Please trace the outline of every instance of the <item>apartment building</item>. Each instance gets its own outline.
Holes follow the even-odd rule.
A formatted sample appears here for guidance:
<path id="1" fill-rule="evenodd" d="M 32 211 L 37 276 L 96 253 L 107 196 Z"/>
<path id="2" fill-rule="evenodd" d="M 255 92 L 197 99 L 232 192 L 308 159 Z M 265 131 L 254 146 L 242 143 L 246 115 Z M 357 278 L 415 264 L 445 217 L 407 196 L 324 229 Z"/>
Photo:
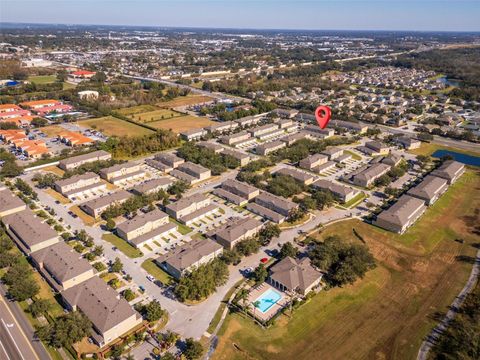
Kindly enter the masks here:
<path id="1" fill-rule="evenodd" d="M 281 149 L 286 147 L 286 143 L 282 141 L 272 141 L 274 142 L 265 143 L 258 146 L 255 149 L 256 154 L 264 156 Z"/>
<path id="2" fill-rule="evenodd" d="M 312 139 L 312 136 L 306 132 L 305 132 L 302 131 L 297 133 L 285 136 L 280 139 L 280 141 L 285 142 L 287 146 L 291 146 L 292 145 L 298 141 L 304 139 Z"/>
<path id="3" fill-rule="evenodd" d="M 82 255 L 77 252 L 70 246 L 63 242 L 57 242 L 55 244 L 31 253 L 30 256 L 32 261 L 35 266 L 51 286 L 57 291 L 62 291 L 79 284 L 96 275 L 94 269 Z"/>
<path id="4" fill-rule="evenodd" d="M 328 128 L 322 129 L 317 125 L 307 125 L 303 128 L 302 132 L 307 133 L 311 136 L 315 138 L 325 139 L 334 136 L 334 130 Z"/>
<path id="5" fill-rule="evenodd" d="M 260 190 L 248 184 L 232 179 L 228 179 L 222 183 L 220 188 L 214 189 L 213 194 L 223 198 L 231 202 L 241 206 L 247 203 L 256 196 L 259 196 Z"/>
<path id="6" fill-rule="evenodd" d="M 431 172 L 430 174 L 441 178 L 446 179 L 449 185 L 454 183 L 464 174 L 465 170 L 465 165 L 459 162 L 451 160 L 447 160 L 438 168 Z"/>
<path id="7" fill-rule="evenodd" d="M 35 215 L 30 209 L 26 209 L 2 217 L 2 221 L 6 228 L 7 232 L 21 250 L 27 255 L 31 253 L 42 249 L 52 245 L 59 241 L 59 237 L 56 231 L 55 231 L 40 218 Z"/>
<path id="8" fill-rule="evenodd" d="M 146 195 L 156 193 L 161 190 L 166 191 L 173 183 L 172 179 L 165 177 L 159 177 L 161 178 L 156 178 L 148 180 L 133 187 L 131 189 L 132 192 L 138 195 Z"/>
<path id="9" fill-rule="evenodd" d="M 256 235 L 261 229 L 263 225 L 262 222 L 250 217 L 240 218 L 239 217 L 230 219 L 223 225 L 218 228 L 214 229 L 207 233 L 207 236 L 215 240 L 225 248 L 231 250 L 241 241 Z"/>
<path id="10" fill-rule="evenodd" d="M 282 175 L 291 177 L 304 185 L 308 185 L 312 184 L 315 179 L 316 178 L 312 175 L 304 172 L 293 168 L 285 168 L 287 167 L 277 170 L 274 174 L 275 176 Z"/>
<path id="11" fill-rule="evenodd" d="M 315 168 L 316 169 L 319 166 L 324 164 L 328 162 L 329 157 L 327 155 L 321 154 L 313 154 L 303 159 L 299 162 L 299 166 L 302 168 L 316 172 Z"/>
<path id="12" fill-rule="evenodd" d="M 279 128 L 280 127 L 276 124 L 272 123 L 273 124 L 268 124 L 261 126 L 257 127 L 247 130 L 251 135 L 253 137 L 258 137 L 264 134 L 271 133 L 278 130 Z"/>
<path id="13" fill-rule="evenodd" d="M 338 120 L 331 120 L 328 125 L 328 127 L 333 128 L 339 128 L 346 129 L 346 130 L 360 134 L 364 134 L 368 130 L 368 126 L 363 124 L 346 121 Z"/>
<path id="14" fill-rule="evenodd" d="M 86 213 L 91 216 L 95 218 L 99 217 L 108 207 L 121 204 L 125 201 L 132 196 L 132 194 L 122 189 L 120 189 L 114 193 L 102 196 L 95 199 L 90 200 L 80 205 L 80 208 Z"/>
<path id="15" fill-rule="evenodd" d="M 104 179 L 115 185 L 127 181 L 136 181 L 146 176 L 146 174 L 139 163 L 131 162 L 119 164 L 106 168 L 102 169 L 100 172 L 100 176 Z"/>
<path id="16" fill-rule="evenodd" d="M 416 149 L 420 147 L 421 145 L 421 141 L 417 139 L 411 138 L 413 137 L 404 136 L 400 136 L 395 138 L 394 139 L 395 143 L 396 143 L 404 148 L 404 149 L 409 150 Z"/>
<path id="17" fill-rule="evenodd" d="M 343 155 L 344 151 L 343 149 L 334 147 L 330 147 L 320 153 L 328 157 L 328 160 L 332 161 L 337 159 Z"/>
<path id="18" fill-rule="evenodd" d="M 190 196 L 184 197 L 175 202 L 170 204 L 165 207 L 166 213 L 183 223 L 187 225 L 193 222 L 201 217 L 206 216 L 216 210 L 218 208 L 212 204 L 209 198 L 202 194 L 195 194 Z"/>
<path id="19" fill-rule="evenodd" d="M 222 146 L 216 143 L 212 142 L 205 141 L 201 141 L 201 142 L 196 143 L 196 145 L 202 148 L 210 150 L 216 154 L 217 154 L 221 153 L 224 149 Z"/>
<path id="20" fill-rule="evenodd" d="M 119 236 L 134 246 L 138 248 L 158 240 L 172 232 L 177 230 L 177 225 L 169 222 L 169 218 L 167 214 L 158 209 L 152 211 L 147 213 L 142 213 L 134 217 L 133 219 L 125 221 L 117 226 L 116 231 Z"/>
<path id="21" fill-rule="evenodd" d="M 93 144 L 94 140 L 88 137 L 76 132 L 69 131 L 65 131 L 58 134 L 57 138 L 63 143 L 64 143 L 69 146 L 73 147 L 80 146 L 89 145 Z"/>
<path id="22" fill-rule="evenodd" d="M 313 188 L 323 190 L 328 190 L 333 194 L 337 201 L 344 203 L 348 202 L 352 199 L 357 195 L 358 191 L 350 187 L 339 184 L 332 181 L 320 179 L 311 184 Z"/>
<path id="23" fill-rule="evenodd" d="M 201 139 L 203 136 L 207 135 L 207 131 L 202 128 L 198 129 L 194 129 L 181 132 L 180 133 L 181 138 L 187 141 L 193 141 Z"/>
<path id="24" fill-rule="evenodd" d="M 185 160 L 171 153 L 163 153 L 155 155 L 154 159 L 163 163 L 169 167 L 174 168 L 176 168 L 185 162 Z"/>
<path id="25" fill-rule="evenodd" d="M 271 112 L 275 115 L 281 118 L 291 119 L 293 118 L 299 113 L 298 110 L 290 109 L 275 109 Z"/>
<path id="26" fill-rule="evenodd" d="M 422 182 L 408 191 L 407 194 L 415 197 L 425 201 L 426 205 L 431 205 L 438 200 L 441 196 L 448 188 L 448 182 L 446 179 L 435 176 L 429 175 L 424 178 Z"/>
<path id="27" fill-rule="evenodd" d="M 67 289 L 61 293 L 64 302 L 68 309 L 72 311 L 80 310 L 91 321 L 93 329 L 93 338 L 98 345 L 102 347 L 110 343 L 138 326 L 142 325 L 142 318 L 119 294 L 119 293 L 107 285 L 103 280 L 96 276 L 94 276 L 89 279 L 79 284 Z"/>
<path id="28" fill-rule="evenodd" d="M 102 182 L 99 176 L 92 172 L 88 172 L 79 175 L 75 175 L 69 178 L 61 180 L 57 180 L 54 184 L 54 189 L 61 194 L 71 200 L 73 200 L 76 198 L 92 195 L 92 193 L 106 191 L 107 189 L 106 183 Z"/>
<path id="29" fill-rule="evenodd" d="M 3 186 L 0 190 L 0 218 L 5 216 L 19 212 L 26 209 L 26 204 L 10 190 Z"/>
<path id="30" fill-rule="evenodd" d="M 211 171 L 203 166 L 190 162 L 185 162 L 177 167 L 177 168 L 171 171 L 170 174 L 178 179 L 186 182 L 191 185 L 207 179 L 211 176 Z"/>
<path id="31" fill-rule="evenodd" d="M 380 163 L 375 163 L 364 170 L 353 176 L 352 180 L 355 185 L 363 187 L 368 187 L 372 185 L 376 179 L 387 173 L 391 168 L 389 165 Z"/>
<path id="32" fill-rule="evenodd" d="M 249 155 L 242 152 L 226 148 L 223 148 L 222 154 L 233 158 L 238 161 L 238 162 L 240 166 L 244 166 L 248 164 L 250 162 L 251 158 Z"/>
<path id="33" fill-rule="evenodd" d="M 100 151 L 95 151 L 90 153 L 72 157 L 66 159 L 60 160 L 58 167 L 64 170 L 70 170 L 78 167 L 87 163 L 98 161 L 106 161 L 111 159 L 111 154 L 102 150 L 98 150 Z"/>
<path id="34" fill-rule="evenodd" d="M 293 210 L 298 208 L 298 204 L 291 201 L 274 195 L 267 192 L 262 192 L 254 198 L 254 202 L 247 204 L 246 208 L 250 211 L 267 219 L 277 223 L 282 223 L 290 214 Z"/>
<path id="35" fill-rule="evenodd" d="M 249 132 L 245 131 L 240 131 L 240 132 L 230 135 L 221 137 L 220 140 L 222 143 L 227 145 L 234 146 L 238 143 L 246 140 L 251 139 L 252 135 Z"/>
<path id="36" fill-rule="evenodd" d="M 368 155 L 373 156 L 386 155 L 388 154 L 390 150 L 389 146 L 378 141 L 370 141 L 365 143 L 365 146 L 360 146 L 356 149 Z"/>
<path id="37" fill-rule="evenodd" d="M 246 127 L 255 125 L 261 122 L 262 120 L 262 115 L 256 115 L 254 116 L 249 116 L 245 117 L 235 120 L 234 121 L 242 127 Z"/>
<path id="38" fill-rule="evenodd" d="M 166 254 L 160 256 L 154 260 L 157 265 L 175 278 L 180 279 L 183 275 L 191 270 L 209 262 L 223 253 L 223 247 L 214 241 L 207 239 L 195 239 L 178 247 Z"/>
<path id="39" fill-rule="evenodd" d="M 206 131 L 210 133 L 214 133 L 218 134 L 219 133 L 224 133 L 229 131 L 234 130 L 239 127 L 239 123 L 232 121 L 225 121 L 205 128 Z"/>
<path id="40" fill-rule="evenodd" d="M 387 230 L 402 234 L 426 211 L 425 201 L 408 195 L 402 195 L 395 204 L 388 209 L 383 211 L 379 214 L 374 222 L 375 225 Z"/>

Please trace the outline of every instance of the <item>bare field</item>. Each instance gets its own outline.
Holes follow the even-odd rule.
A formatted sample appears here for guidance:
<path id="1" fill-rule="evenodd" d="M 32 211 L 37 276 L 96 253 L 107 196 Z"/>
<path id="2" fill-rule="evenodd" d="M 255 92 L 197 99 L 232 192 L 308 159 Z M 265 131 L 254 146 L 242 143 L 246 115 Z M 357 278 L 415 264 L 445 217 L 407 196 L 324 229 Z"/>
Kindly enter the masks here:
<path id="1" fill-rule="evenodd" d="M 322 292 L 293 313 L 293 319 L 283 314 L 271 328 L 264 330 L 238 314 L 228 315 L 220 333 L 218 346 L 212 359 L 414 359 L 423 338 L 434 325 L 433 315 L 437 312 L 445 312 L 468 278 L 472 266 L 471 262 L 476 251 L 472 245 L 479 240 L 472 232 L 473 226 L 480 221 L 480 171 L 469 170 L 407 233 L 401 236 L 389 233 L 357 220 L 349 220 L 328 226 L 315 237 L 322 239 L 334 233 L 346 240 L 361 243 L 352 231 L 359 233 L 377 260 L 377 267 L 353 285 Z M 458 238 L 465 240 L 463 244 L 456 242 Z"/>
<path id="2" fill-rule="evenodd" d="M 49 137 L 56 137 L 59 133 L 64 132 L 67 130 L 61 126 L 57 125 L 50 125 L 39 129 Z"/>
<path id="3" fill-rule="evenodd" d="M 185 116 L 177 117 L 170 119 L 157 121 L 148 123 L 152 127 L 164 129 L 171 129 L 174 133 L 179 133 L 183 131 L 200 128 L 211 125 L 215 124 L 215 122 L 205 117 L 199 117 L 188 115 Z"/>
<path id="4" fill-rule="evenodd" d="M 78 121 L 78 125 L 96 129 L 108 136 L 142 136 L 147 135 L 152 133 L 152 131 L 148 129 L 142 127 L 114 117 L 112 116 L 98 118 Z"/>
<path id="5" fill-rule="evenodd" d="M 207 96 L 199 95 L 189 95 L 185 97 L 179 97 L 170 101 L 157 103 L 156 105 L 162 108 L 173 108 L 181 106 L 187 106 L 205 102 L 213 100 L 213 98 Z"/>

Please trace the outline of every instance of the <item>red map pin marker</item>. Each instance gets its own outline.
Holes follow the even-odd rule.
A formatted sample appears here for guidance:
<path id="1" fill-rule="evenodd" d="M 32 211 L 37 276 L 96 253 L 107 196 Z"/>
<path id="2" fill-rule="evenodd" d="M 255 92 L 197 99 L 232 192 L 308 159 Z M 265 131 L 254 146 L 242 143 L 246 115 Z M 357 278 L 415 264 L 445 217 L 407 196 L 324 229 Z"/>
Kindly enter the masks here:
<path id="1" fill-rule="evenodd" d="M 324 129 L 327 125 L 331 117 L 331 109 L 327 106 L 318 106 L 315 112 L 315 116 L 318 124 L 321 129 Z"/>

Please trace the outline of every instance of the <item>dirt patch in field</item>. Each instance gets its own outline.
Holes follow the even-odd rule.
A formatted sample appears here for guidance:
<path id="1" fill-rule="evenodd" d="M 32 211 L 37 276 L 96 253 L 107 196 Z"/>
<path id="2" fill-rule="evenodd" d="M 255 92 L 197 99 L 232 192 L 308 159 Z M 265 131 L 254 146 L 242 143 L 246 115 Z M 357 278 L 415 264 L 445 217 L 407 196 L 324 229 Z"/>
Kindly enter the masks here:
<path id="1" fill-rule="evenodd" d="M 181 106 L 186 106 L 193 105 L 201 103 L 208 102 L 213 100 L 213 98 L 207 96 L 197 95 L 192 95 L 184 97 L 179 97 L 170 101 L 157 103 L 156 105 L 159 107 L 164 108 L 173 108 Z"/>

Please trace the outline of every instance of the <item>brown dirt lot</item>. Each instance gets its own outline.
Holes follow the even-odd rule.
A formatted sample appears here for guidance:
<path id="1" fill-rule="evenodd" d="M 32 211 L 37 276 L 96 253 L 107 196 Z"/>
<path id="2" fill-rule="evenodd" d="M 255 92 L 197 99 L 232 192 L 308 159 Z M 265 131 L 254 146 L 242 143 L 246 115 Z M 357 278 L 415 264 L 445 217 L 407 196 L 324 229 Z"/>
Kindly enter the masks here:
<path id="1" fill-rule="evenodd" d="M 192 105 L 209 101 L 213 100 L 213 98 L 207 96 L 199 95 L 188 95 L 190 96 L 183 97 L 179 97 L 170 101 L 157 103 L 156 105 L 162 108 L 172 108 L 181 106 L 185 106 Z"/>
<path id="2" fill-rule="evenodd" d="M 108 136 L 142 136 L 154 133 L 153 131 L 117 118 L 110 116 L 106 116 L 108 117 L 104 117 L 79 121 L 77 125 L 84 126 L 90 128 L 95 128 L 103 133 Z"/>
<path id="3" fill-rule="evenodd" d="M 170 119 L 151 122 L 148 125 L 156 128 L 169 129 L 176 133 L 179 133 L 187 130 L 196 129 L 215 124 L 215 122 L 205 117 L 199 117 L 188 115 L 183 116 Z"/>
<path id="4" fill-rule="evenodd" d="M 238 314 L 229 315 L 220 333 L 220 340 L 213 359 L 414 359 L 423 338 L 434 325 L 433 315 L 438 312 L 444 312 L 463 286 L 471 270 L 471 262 L 476 250 L 472 245 L 479 242 L 478 236 L 472 233 L 473 226 L 480 221 L 480 170 L 470 170 L 403 236 L 394 235 L 357 220 L 340 222 L 326 228 L 315 237 L 322 239 L 331 234 L 336 234 L 349 241 L 361 242 L 353 233 L 353 227 L 361 235 L 377 261 L 377 267 L 353 285 L 322 292 L 297 310 L 291 319 L 284 315 L 269 329 L 263 330 Z M 464 245 L 454 240 L 459 238 L 465 240 Z"/>

